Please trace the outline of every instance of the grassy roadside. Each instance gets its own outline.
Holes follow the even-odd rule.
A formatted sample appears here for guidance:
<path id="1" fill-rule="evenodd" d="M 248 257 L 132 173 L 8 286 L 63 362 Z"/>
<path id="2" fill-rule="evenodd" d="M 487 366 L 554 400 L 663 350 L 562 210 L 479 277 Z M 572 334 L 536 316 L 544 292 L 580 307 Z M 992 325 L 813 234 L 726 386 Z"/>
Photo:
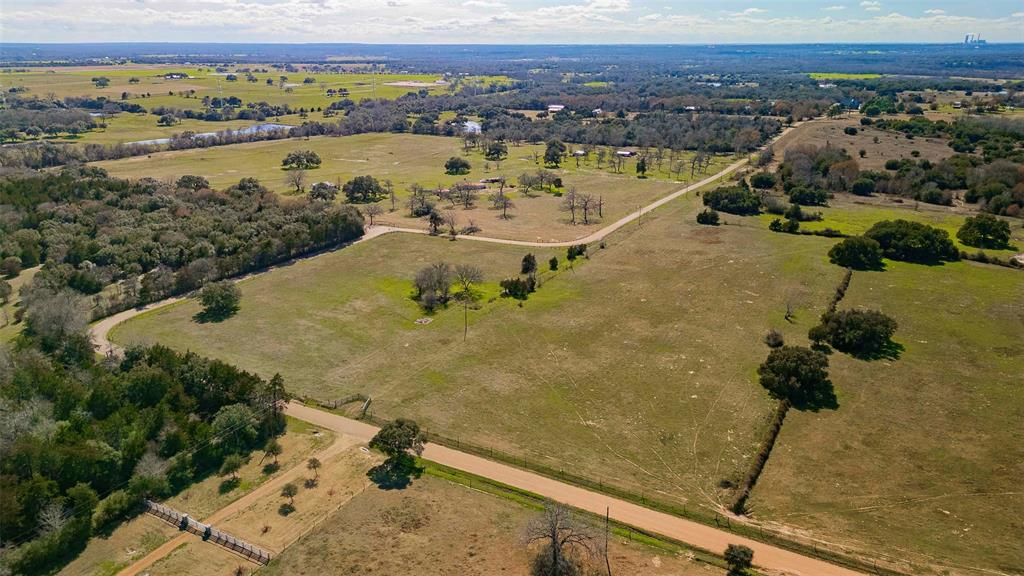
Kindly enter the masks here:
<path id="1" fill-rule="evenodd" d="M 424 474 L 468 487 L 472 489 L 512 501 L 529 508 L 540 510 L 547 499 L 537 494 L 470 473 L 462 471 L 428 460 L 420 458 L 416 460 L 422 468 Z M 727 567 L 721 555 L 646 531 L 615 520 L 609 520 L 611 533 L 619 537 L 643 544 L 667 553 L 676 554 L 689 553 L 697 561 L 721 568 Z M 601 516 L 575 508 L 574 511 L 596 525 L 605 520 Z"/>

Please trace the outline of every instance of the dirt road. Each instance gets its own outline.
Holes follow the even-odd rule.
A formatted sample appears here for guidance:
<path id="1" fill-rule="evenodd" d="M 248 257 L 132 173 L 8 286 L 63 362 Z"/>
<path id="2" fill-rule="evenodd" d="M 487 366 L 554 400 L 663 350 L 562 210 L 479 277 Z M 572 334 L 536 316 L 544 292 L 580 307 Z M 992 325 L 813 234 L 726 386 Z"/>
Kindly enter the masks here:
<path id="1" fill-rule="evenodd" d="M 743 537 L 699 523 L 656 511 L 602 494 L 590 491 L 521 469 L 438 445 L 428 443 L 422 457 L 441 464 L 535 493 L 555 501 L 600 515 L 604 514 L 607 506 L 611 517 L 624 523 L 717 553 L 724 551 L 728 544 L 744 544 L 754 550 L 755 564 L 763 569 L 783 574 L 805 576 L 855 576 L 861 573 Z M 378 430 L 374 426 L 296 403 L 290 403 L 287 409 L 288 415 L 367 443 Z"/>
<path id="2" fill-rule="evenodd" d="M 247 494 L 229 504 L 201 521 L 205 524 L 217 524 L 242 511 L 263 498 L 277 498 L 283 485 L 289 482 L 295 482 L 306 476 L 308 472 L 305 459 L 292 468 L 266 482 Z M 198 537 L 189 533 L 182 532 L 119 572 L 117 576 L 134 576 L 148 568 L 187 542 Z M 363 440 L 351 434 L 339 434 L 332 444 L 313 455 L 324 463 L 347 448 Z"/>

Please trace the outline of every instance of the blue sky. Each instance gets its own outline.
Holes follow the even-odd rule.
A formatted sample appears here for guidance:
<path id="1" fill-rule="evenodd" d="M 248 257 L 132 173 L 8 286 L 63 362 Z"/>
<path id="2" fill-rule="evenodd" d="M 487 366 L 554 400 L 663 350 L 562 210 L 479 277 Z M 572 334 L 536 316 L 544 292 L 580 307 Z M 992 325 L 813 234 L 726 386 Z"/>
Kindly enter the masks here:
<path id="1" fill-rule="evenodd" d="M 6 42 L 192 41 L 221 42 L 500 43 L 715 43 L 870 42 L 957 42 L 971 31 L 996 42 L 1024 42 L 1024 0 L 922 1 L 898 0 L 787 0 L 778 1 L 674 0 L 0 0 L 0 39 Z"/>

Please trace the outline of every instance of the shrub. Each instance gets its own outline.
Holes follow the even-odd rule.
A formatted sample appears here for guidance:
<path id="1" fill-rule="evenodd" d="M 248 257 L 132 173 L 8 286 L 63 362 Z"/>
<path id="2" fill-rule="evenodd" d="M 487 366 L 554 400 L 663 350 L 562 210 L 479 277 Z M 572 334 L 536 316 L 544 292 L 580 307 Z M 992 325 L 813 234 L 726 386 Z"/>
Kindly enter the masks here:
<path id="1" fill-rule="evenodd" d="M 881 312 L 872 310 L 846 310 L 823 314 L 821 324 L 809 332 L 809 337 L 816 342 L 826 341 L 836 349 L 853 354 L 874 354 L 884 349 L 897 329 L 897 322 Z"/>
<path id="2" fill-rule="evenodd" d="M 461 175 L 468 174 L 471 169 L 471 164 L 465 158 L 457 157 L 451 157 L 444 164 L 446 174 L 453 175 Z"/>
<path id="3" fill-rule="evenodd" d="M 724 554 L 724 558 L 728 566 L 728 576 L 736 576 L 744 574 L 746 570 L 752 567 L 752 563 L 754 552 L 751 548 L 743 545 L 729 544 Z"/>
<path id="4" fill-rule="evenodd" d="M 795 234 L 799 232 L 799 221 L 794 219 L 787 219 L 783 220 L 775 219 L 769 224 L 769 230 L 775 232 L 779 232 Z"/>
<path id="5" fill-rule="evenodd" d="M 855 135 L 859 132 L 858 131 L 856 127 L 849 126 L 844 128 L 844 133 L 848 135 Z"/>
<path id="6" fill-rule="evenodd" d="M 827 192 L 823 189 L 796 187 L 789 191 L 789 198 L 792 203 L 802 205 L 811 206 L 818 205 L 823 206 L 827 204 L 828 196 Z"/>
<path id="7" fill-rule="evenodd" d="M 719 215 L 717 211 L 706 209 L 696 215 L 696 220 L 699 224 L 716 226 L 719 225 Z"/>
<path id="8" fill-rule="evenodd" d="M 882 221 L 873 225 L 864 235 L 878 242 L 885 256 L 895 260 L 923 263 L 935 263 L 943 261 L 956 261 L 959 257 L 959 253 L 946 231 L 923 224 L 900 219 L 892 221 Z"/>
<path id="9" fill-rule="evenodd" d="M 862 270 L 873 270 L 882 268 L 883 251 L 876 240 L 862 236 L 855 236 L 840 241 L 831 248 L 828 254 L 831 262 L 844 267 Z"/>
<path id="10" fill-rule="evenodd" d="M 871 196 L 875 191 L 876 186 L 874 181 L 868 178 L 859 178 L 853 182 L 851 186 L 851 193 L 860 196 Z"/>
<path id="11" fill-rule="evenodd" d="M 531 276 L 525 279 L 517 277 L 505 279 L 500 282 L 500 286 L 503 290 L 502 295 L 519 300 L 526 300 L 529 294 L 535 291 L 535 279 Z"/>
<path id="12" fill-rule="evenodd" d="M 282 161 L 282 166 L 286 169 L 309 169 L 318 168 L 321 164 L 321 158 L 316 152 L 309 150 L 297 150 L 288 153 Z"/>
<path id="13" fill-rule="evenodd" d="M 957 238 L 966 245 L 981 248 L 1003 249 L 1007 247 L 1011 233 L 1009 223 L 989 214 L 980 214 L 973 217 L 968 217 L 957 233 Z"/>
<path id="14" fill-rule="evenodd" d="M 766 172 L 761 172 L 751 175 L 750 182 L 753 187 L 759 189 L 769 189 L 774 187 L 776 183 L 776 178 L 772 173 Z"/>
<path id="15" fill-rule="evenodd" d="M 781 332 L 772 328 L 765 335 L 763 339 L 764 343 L 771 348 L 778 348 L 784 345 L 784 338 Z"/>
<path id="16" fill-rule="evenodd" d="M 761 202 L 758 196 L 745 188 L 739 186 L 714 189 L 704 194 L 703 199 L 704 204 L 714 210 L 740 215 L 757 215 L 760 210 Z"/>
<path id="17" fill-rule="evenodd" d="M 97 532 L 103 532 L 141 511 L 142 498 L 125 490 L 116 490 L 99 503 L 93 514 L 92 520 L 93 530 Z"/>
<path id="18" fill-rule="evenodd" d="M 4 258 L 0 264 L 0 273 L 7 278 L 14 278 L 20 274 L 22 267 L 21 259 L 15 256 L 11 256 Z"/>
<path id="19" fill-rule="evenodd" d="M 537 265 L 536 258 L 532 253 L 529 253 L 523 257 L 521 264 L 521 274 L 531 274 L 535 273 L 537 269 Z"/>
<path id="20" fill-rule="evenodd" d="M 557 271 L 559 265 L 558 258 L 554 256 L 548 262 L 549 266 L 549 270 L 553 271 Z"/>
<path id="21" fill-rule="evenodd" d="M 873 124 L 873 120 L 870 118 L 864 117 L 860 119 L 860 124 L 863 126 L 869 126 Z"/>
<path id="22" fill-rule="evenodd" d="M 899 169 L 901 166 L 901 161 L 898 159 L 888 159 L 885 164 L 885 169 L 894 171 Z"/>

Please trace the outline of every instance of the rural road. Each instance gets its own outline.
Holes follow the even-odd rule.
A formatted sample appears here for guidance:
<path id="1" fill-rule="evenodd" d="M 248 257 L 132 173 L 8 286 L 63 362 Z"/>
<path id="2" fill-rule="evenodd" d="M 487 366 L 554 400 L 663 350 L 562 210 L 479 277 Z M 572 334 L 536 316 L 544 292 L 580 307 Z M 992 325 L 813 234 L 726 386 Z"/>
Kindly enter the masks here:
<path id="1" fill-rule="evenodd" d="M 663 513 L 527 471 L 435 444 L 427 444 L 423 457 L 441 464 L 525 490 L 573 507 L 600 515 L 609 509 L 611 517 L 623 523 L 717 553 L 724 551 L 728 544 L 744 544 L 755 551 L 756 565 L 772 572 L 797 576 L 855 576 L 861 573 L 695 522 Z M 747 159 L 741 159 L 715 174 L 666 196 L 583 238 L 565 242 L 534 242 L 467 235 L 459 235 L 459 239 L 523 246 L 556 247 L 595 242 L 655 209 L 689 192 L 711 183 L 746 165 Z M 378 429 L 374 426 L 292 402 L 286 408 L 289 415 L 333 431 L 360 442 L 369 442 Z M 122 349 L 108 340 L 109 331 L 118 324 L 144 312 L 176 303 L 187 297 L 180 296 L 114 314 L 95 323 L 90 330 L 94 343 L 99 352 L 119 354 Z M 277 488 L 300 471 L 294 469 L 272 480 L 211 516 L 206 522 L 217 522 Z M 186 536 L 180 534 L 121 572 L 120 576 L 133 576 L 180 545 Z M 367 241 L 384 234 L 395 232 L 426 234 L 425 230 L 372 225 L 356 243 Z M 239 277 L 237 281 L 263 274 L 277 267 Z M 773 140 L 778 141 L 791 131 L 791 126 Z"/>
<path id="2" fill-rule="evenodd" d="M 427 443 L 423 454 L 424 458 L 456 469 L 503 483 L 588 512 L 604 515 L 607 508 L 611 518 L 629 525 L 658 534 L 716 553 L 721 553 L 730 544 L 743 544 L 754 550 L 754 559 L 757 566 L 772 572 L 797 576 L 859 576 L 861 573 L 740 536 L 702 524 L 653 510 L 603 494 L 584 489 L 524 470 L 439 445 Z M 371 425 L 293 402 L 288 405 L 286 412 L 290 416 L 368 443 L 378 429 Z"/>

